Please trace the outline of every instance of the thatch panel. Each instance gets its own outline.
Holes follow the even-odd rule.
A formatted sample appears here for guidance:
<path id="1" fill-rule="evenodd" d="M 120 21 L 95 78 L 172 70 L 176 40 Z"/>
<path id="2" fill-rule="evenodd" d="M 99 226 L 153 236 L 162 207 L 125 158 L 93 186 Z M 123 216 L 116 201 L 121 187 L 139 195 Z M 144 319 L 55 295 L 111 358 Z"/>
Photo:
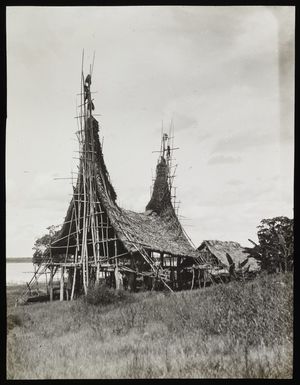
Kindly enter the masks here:
<path id="1" fill-rule="evenodd" d="M 118 213 L 114 211 L 115 217 L 112 221 L 118 229 L 122 240 L 128 249 L 132 251 L 135 250 L 131 242 L 128 242 L 123 230 L 132 236 L 133 240 L 150 250 L 179 256 L 194 257 L 198 256 L 198 252 L 194 250 L 185 237 L 180 227 L 174 227 L 174 223 L 167 222 L 154 212 L 150 213 L 137 213 L 132 211 L 119 208 Z"/>
<path id="2" fill-rule="evenodd" d="M 239 243 L 230 241 L 207 240 L 203 241 L 198 250 L 203 250 L 204 244 L 212 254 L 219 260 L 222 265 L 229 267 L 229 263 L 225 253 L 228 253 L 236 265 L 246 260 L 250 256 L 245 250 Z"/>

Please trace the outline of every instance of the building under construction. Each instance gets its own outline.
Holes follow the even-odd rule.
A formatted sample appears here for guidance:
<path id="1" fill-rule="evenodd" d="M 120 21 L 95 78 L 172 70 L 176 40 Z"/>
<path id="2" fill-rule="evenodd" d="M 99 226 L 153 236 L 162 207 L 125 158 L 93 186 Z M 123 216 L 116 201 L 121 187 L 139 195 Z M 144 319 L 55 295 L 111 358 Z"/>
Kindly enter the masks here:
<path id="1" fill-rule="evenodd" d="M 116 202 L 117 196 L 112 184 L 105 164 L 99 136 L 99 125 L 93 114 L 94 106 L 91 94 L 91 72 L 85 77 L 82 71 L 81 88 L 81 99 L 79 115 L 79 129 L 76 134 L 78 139 L 80 156 L 77 178 L 64 222 L 62 226 L 45 252 L 32 280 L 28 285 L 28 291 L 42 273 L 47 275 L 47 296 L 51 301 L 56 295 L 63 299 L 72 299 L 84 293 L 86 294 L 89 287 L 103 281 L 108 285 L 117 289 L 140 290 L 151 290 L 156 289 L 178 290 L 192 287 L 197 269 L 198 285 L 205 284 L 205 270 L 207 266 L 200 252 L 193 247 L 179 220 L 175 210 L 173 187 L 174 171 L 172 163 L 173 141 L 169 134 L 163 133 L 151 198 L 143 213 L 139 213 L 123 209 Z M 54 285 L 54 277 L 58 278 L 59 285 Z"/>

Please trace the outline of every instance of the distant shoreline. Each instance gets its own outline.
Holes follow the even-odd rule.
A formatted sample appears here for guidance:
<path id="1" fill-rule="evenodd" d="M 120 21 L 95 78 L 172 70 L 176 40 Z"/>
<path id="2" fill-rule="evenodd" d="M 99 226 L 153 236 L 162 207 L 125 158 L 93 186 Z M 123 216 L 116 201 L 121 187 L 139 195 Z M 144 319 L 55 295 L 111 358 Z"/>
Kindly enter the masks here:
<path id="1" fill-rule="evenodd" d="M 6 263 L 25 263 L 32 262 L 32 257 L 8 257 L 10 258 L 6 258 Z"/>

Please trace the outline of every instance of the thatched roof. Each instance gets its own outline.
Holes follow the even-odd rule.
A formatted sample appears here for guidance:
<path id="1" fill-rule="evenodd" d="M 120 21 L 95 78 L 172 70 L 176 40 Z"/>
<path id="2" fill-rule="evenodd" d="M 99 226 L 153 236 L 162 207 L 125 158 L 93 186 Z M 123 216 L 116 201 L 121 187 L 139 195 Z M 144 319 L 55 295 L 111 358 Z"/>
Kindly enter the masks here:
<path id="1" fill-rule="evenodd" d="M 236 266 L 237 265 L 242 262 L 249 257 L 249 253 L 246 252 L 245 248 L 240 245 L 239 243 L 231 241 L 208 240 L 204 240 L 198 248 L 199 252 L 207 248 L 211 253 L 211 254 L 215 256 L 221 264 L 228 267 L 229 263 L 225 253 L 229 254 Z"/>
<path id="2" fill-rule="evenodd" d="M 139 213 L 119 208 L 116 210 L 109 210 L 108 214 L 114 227 L 127 250 L 132 251 L 136 250 L 132 242 L 129 241 L 125 234 L 129 234 L 132 240 L 146 249 L 158 252 L 162 252 L 176 256 L 197 257 L 198 253 L 191 246 L 184 235 L 180 226 L 173 222 L 164 219 L 153 211 L 149 211 L 144 213 Z"/>
<path id="3" fill-rule="evenodd" d="M 133 241 L 147 249 L 154 251 L 161 252 L 178 256 L 191 257 L 197 257 L 199 254 L 190 244 L 175 213 L 174 209 L 171 202 L 171 196 L 168 185 L 167 163 L 163 157 L 157 165 L 157 170 L 152 197 L 143 214 L 120 208 L 117 204 L 102 194 L 101 199 L 106 209 L 107 214 L 119 237 L 128 251 L 132 252 L 136 251 L 132 241 Z M 128 236 L 125 234 L 129 234 L 130 240 L 128 242 Z"/>
<path id="4" fill-rule="evenodd" d="M 92 125 L 92 133 L 91 137 L 85 139 L 93 142 L 96 155 L 96 186 L 98 198 L 101 202 L 101 205 L 106 213 L 119 238 L 129 252 L 134 252 L 136 249 L 133 244 L 135 242 L 146 249 L 178 256 L 192 257 L 196 257 L 200 254 L 191 246 L 177 217 L 171 202 L 171 196 L 168 185 L 168 171 L 166 161 L 162 157 L 157 166 L 157 175 L 151 200 L 148 204 L 144 213 L 138 213 L 120 208 L 116 202 L 116 194 L 110 181 L 109 175 L 105 164 L 98 134 L 98 122 L 93 118 L 87 123 Z M 56 254 L 64 251 L 57 248 L 60 246 L 66 246 L 67 242 L 68 234 L 75 232 L 75 225 L 70 229 L 71 218 L 74 201 L 72 197 L 64 223 L 61 230 L 52 244 L 52 253 Z M 77 193 L 79 183 L 82 183 L 81 179 L 81 162 L 80 164 L 78 181 L 74 193 Z M 75 236 L 73 236 L 73 240 L 69 245 L 75 243 Z M 71 253 L 72 248 L 68 247 Z"/>

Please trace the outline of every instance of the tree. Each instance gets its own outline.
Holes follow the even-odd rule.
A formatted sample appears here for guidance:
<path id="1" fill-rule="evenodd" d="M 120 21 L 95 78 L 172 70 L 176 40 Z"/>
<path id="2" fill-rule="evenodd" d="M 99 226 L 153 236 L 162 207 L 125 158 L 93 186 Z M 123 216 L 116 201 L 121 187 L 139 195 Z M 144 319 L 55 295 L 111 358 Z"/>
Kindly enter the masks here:
<path id="1" fill-rule="evenodd" d="M 60 226 L 56 226 L 52 225 L 52 226 L 47 227 L 48 233 L 43 235 L 42 237 L 36 239 L 36 240 L 33 247 L 34 252 L 33 255 L 33 263 L 39 265 L 42 261 L 43 255 L 45 251 L 50 245 L 59 230 L 55 230 L 55 229 Z"/>
<path id="2" fill-rule="evenodd" d="M 261 259 L 261 268 L 270 271 L 287 271 L 293 269 L 294 240 L 293 229 L 293 220 L 283 216 L 267 219 L 263 219 L 258 227 L 259 250 L 258 254 Z"/>

